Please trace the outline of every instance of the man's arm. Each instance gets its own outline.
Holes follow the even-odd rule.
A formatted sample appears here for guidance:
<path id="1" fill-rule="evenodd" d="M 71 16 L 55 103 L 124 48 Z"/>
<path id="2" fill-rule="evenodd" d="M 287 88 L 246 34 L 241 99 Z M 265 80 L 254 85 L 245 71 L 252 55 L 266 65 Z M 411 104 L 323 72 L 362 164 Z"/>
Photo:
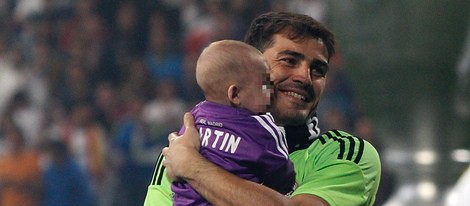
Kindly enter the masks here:
<path id="1" fill-rule="evenodd" d="M 198 152 L 200 143 L 199 135 L 197 130 L 194 125 L 194 120 L 191 113 L 186 113 L 184 117 L 185 132 L 182 136 L 178 136 L 174 133 L 169 136 L 170 145 L 162 150 L 165 157 L 164 164 L 167 170 L 167 174 L 170 179 L 177 180 L 185 180 L 208 201 L 215 205 L 231 205 L 235 206 L 242 205 L 284 205 L 288 206 L 293 205 L 325 206 L 329 204 L 320 198 L 313 195 L 303 194 L 290 198 L 260 184 L 243 179 L 228 172 L 208 161 Z"/>

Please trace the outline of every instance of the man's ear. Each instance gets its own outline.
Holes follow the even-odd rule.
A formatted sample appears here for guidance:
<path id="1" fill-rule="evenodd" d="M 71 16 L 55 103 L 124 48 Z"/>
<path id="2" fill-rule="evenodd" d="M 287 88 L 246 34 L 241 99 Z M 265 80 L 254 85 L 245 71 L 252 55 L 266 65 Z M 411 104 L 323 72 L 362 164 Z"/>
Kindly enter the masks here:
<path id="1" fill-rule="evenodd" d="M 233 84 L 231 85 L 230 85 L 227 91 L 228 98 L 231 103 L 232 104 L 237 106 L 240 105 L 241 101 L 239 96 L 240 90 L 240 89 L 237 85 Z"/>

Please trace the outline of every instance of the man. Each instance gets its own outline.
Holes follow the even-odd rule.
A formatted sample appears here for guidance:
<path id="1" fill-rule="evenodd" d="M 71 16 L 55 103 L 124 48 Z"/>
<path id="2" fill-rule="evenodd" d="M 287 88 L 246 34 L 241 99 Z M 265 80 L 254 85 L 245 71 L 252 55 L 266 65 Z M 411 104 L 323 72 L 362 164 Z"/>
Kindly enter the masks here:
<path id="1" fill-rule="evenodd" d="M 274 85 L 274 96 L 271 109 L 272 114 L 278 124 L 285 127 L 290 153 L 289 158 L 293 161 L 296 173 L 296 189 L 289 197 L 280 194 L 262 185 L 240 179 L 207 161 L 198 153 L 199 135 L 194 127 L 194 120 L 190 114 L 185 115 L 186 132 L 181 137 L 174 134 L 169 135 L 170 146 L 163 149 L 164 160 L 160 157 L 157 164 L 162 164 L 166 167 L 157 167 L 147 195 L 145 205 L 171 205 L 171 195 L 168 191 L 164 171 L 172 179 L 186 181 L 213 205 L 307 205 L 311 206 L 338 205 L 373 205 L 380 178 L 380 161 L 377 152 L 370 143 L 341 131 L 329 131 L 318 137 L 314 136 L 316 124 L 315 111 L 325 86 L 329 60 L 334 53 L 334 38 L 332 33 L 317 21 L 308 16 L 284 12 L 270 12 L 260 16 L 253 21 L 246 36 L 245 41 L 262 51 L 271 67 L 271 79 Z"/>

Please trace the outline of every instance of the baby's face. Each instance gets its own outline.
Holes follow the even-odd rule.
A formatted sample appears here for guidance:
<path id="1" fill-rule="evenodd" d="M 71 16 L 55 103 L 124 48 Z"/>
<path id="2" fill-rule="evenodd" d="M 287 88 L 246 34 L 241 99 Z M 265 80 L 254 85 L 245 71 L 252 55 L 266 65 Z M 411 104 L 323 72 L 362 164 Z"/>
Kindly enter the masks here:
<path id="1" fill-rule="evenodd" d="M 246 75 L 247 81 L 247 85 L 243 86 L 240 97 L 241 98 L 242 106 L 243 107 L 255 113 L 264 113 L 268 110 L 270 103 L 271 94 L 273 93 L 273 89 L 271 83 L 270 84 L 269 68 L 266 63 L 266 69 L 253 69 L 253 72 Z"/>

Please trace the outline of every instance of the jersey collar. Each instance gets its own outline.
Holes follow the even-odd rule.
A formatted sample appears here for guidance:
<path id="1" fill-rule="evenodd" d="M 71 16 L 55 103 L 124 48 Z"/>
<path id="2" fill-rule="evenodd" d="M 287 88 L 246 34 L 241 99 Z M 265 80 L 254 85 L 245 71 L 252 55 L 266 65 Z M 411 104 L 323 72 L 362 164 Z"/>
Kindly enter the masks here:
<path id="1" fill-rule="evenodd" d="M 320 133 L 320 129 L 318 127 L 318 120 L 316 112 L 313 117 L 306 122 L 306 124 L 298 126 L 285 126 L 284 128 L 286 133 L 286 137 L 288 144 L 289 153 L 291 153 L 295 151 L 307 148 L 311 143 L 314 140 L 318 137 Z"/>

